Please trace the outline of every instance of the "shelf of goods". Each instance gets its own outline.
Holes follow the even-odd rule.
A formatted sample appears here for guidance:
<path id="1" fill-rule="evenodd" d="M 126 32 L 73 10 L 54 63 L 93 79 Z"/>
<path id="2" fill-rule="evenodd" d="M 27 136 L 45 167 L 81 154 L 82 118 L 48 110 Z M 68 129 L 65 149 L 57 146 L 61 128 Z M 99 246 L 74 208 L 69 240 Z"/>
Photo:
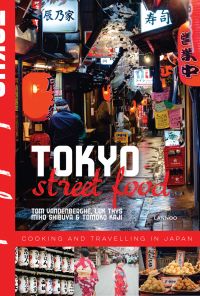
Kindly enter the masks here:
<path id="1" fill-rule="evenodd" d="M 168 183 L 169 186 L 175 186 L 184 185 L 185 183 L 185 147 L 175 146 L 171 146 L 167 147 L 167 145 L 164 149 L 164 156 L 166 173 L 168 173 L 169 174 Z"/>
<path id="2" fill-rule="evenodd" d="M 15 250 L 15 273 L 15 294 L 17 295 L 63 295 L 70 296 L 74 295 L 74 249 L 70 247 L 57 248 L 35 247 L 17 247 Z"/>

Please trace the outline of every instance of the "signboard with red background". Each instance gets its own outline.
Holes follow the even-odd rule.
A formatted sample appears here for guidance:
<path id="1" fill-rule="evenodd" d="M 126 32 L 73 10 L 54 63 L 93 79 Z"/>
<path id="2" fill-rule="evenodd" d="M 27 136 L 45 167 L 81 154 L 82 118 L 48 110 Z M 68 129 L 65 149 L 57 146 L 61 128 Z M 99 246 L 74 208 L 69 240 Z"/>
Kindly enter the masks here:
<path id="1" fill-rule="evenodd" d="M 196 48 L 194 52 L 193 49 L 191 37 L 191 32 L 189 24 L 189 22 L 187 22 L 180 26 L 178 34 L 178 57 L 179 71 L 179 75 L 181 80 L 185 85 L 192 86 L 200 86 L 200 59 L 197 55 L 196 50 Z"/>

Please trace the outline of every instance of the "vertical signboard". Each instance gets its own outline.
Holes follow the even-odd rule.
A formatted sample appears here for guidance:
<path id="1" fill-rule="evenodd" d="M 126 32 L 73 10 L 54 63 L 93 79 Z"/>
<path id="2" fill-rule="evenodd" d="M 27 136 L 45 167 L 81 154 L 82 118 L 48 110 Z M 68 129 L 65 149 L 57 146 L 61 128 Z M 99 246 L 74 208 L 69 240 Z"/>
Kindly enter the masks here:
<path id="1" fill-rule="evenodd" d="M 157 269 L 157 259 L 156 261 L 157 256 L 157 252 L 155 247 L 147 247 L 146 250 L 146 268 L 152 270 Z"/>

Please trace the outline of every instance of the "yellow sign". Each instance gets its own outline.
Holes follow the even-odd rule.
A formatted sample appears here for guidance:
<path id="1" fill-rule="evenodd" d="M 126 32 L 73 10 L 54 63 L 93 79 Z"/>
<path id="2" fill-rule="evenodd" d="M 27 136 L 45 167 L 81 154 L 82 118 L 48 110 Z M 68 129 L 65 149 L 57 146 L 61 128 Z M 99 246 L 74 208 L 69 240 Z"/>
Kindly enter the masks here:
<path id="1" fill-rule="evenodd" d="M 115 143 L 119 143 L 128 144 L 128 133 L 126 132 L 115 132 L 114 137 L 114 139 Z"/>
<path id="2" fill-rule="evenodd" d="M 155 119 L 156 129 L 164 129 L 169 128 L 170 124 L 169 123 L 169 115 L 167 110 L 160 112 L 155 112 Z"/>

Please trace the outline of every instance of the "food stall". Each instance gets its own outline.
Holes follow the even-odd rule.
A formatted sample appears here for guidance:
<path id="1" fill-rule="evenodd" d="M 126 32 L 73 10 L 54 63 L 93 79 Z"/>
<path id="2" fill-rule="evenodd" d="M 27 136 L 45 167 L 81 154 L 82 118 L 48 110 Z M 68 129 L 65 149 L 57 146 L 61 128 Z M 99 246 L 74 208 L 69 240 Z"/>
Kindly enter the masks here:
<path id="1" fill-rule="evenodd" d="M 172 248 L 163 249 L 165 248 L 146 248 L 143 257 L 147 258 L 146 259 L 145 269 L 141 270 L 139 274 L 140 290 L 140 296 L 165 295 L 200 295 L 200 269 L 199 250 L 197 249 L 192 249 L 192 253 L 189 248 L 178 248 L 175 250 Z"/>

